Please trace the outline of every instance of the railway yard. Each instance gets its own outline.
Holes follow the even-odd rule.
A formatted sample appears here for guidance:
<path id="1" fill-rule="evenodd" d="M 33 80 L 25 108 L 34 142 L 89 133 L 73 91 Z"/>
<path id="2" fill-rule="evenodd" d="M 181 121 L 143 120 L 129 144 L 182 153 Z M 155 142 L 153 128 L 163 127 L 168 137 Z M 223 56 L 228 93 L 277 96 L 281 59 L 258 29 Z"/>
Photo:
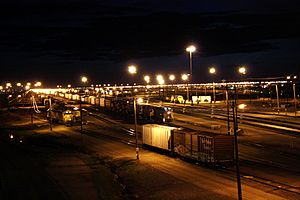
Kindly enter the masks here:
<path id="1" fill-rule="evenodd" d="M 161 102 L 154 102 L 150 105 L 171 108 L 172 112 L 172 120 L 166 121 L 162 120 L 156 121 L 138 117 L 137 122 L 137 138 L 136 136 L 133 115 L 129 114 L 124 116 L 98 106 L 85 102 L 81 105 L 83 109 L 81 116 L 86 123 L 81 127 L 77 124 L 67 126 L 61 123 L 49 124 L 46 114 L 47 110 L 41 106 L 40 113 L 32 113 L 28 106 L 18 107 L 13 110 L 1 110 L 1 160 L 0 173 L 0 195 L 5 199 L 155 199 L 236 199 L 237 195 L 236 171 L 234 158 L 227 164 L 217 163 L 211 164 L 211 160 L 191 159 L 191 155 L 195 152 L 198 157 L 204 153 L 199 147 L 212 148 L 206 143 L 200 142 L 200 133 L 208 133 L 225 137 L 233 137 L 233 125 L 232 114 L 228 114 L 226 108 L 223 103 L 190 105 Z M 249 110 L 244 109 L 237 114 L 238 128 L 237 135 L 242 194 L 244 199 L 300 199 L 300 120 L 290 112 L 279 113 L 257 109 Z M 182 133 L 186 130 L 196 132 L 195 141 L 189 134 L 190 142 L 185 134 L 184 146 L 190 154 L 174 154 L 170 141 L 166 141 L 166 149 L 153 147 L 143 144 L 144 128 L 145 124 L 158 124 L 169 127 L 181 128 Z M 139 160 L 136 160 L 136 139 L 138 139 L 139 153 Z M 68 99 L 57 96 L 51 98 L 68 103 Z M 32 184 L 28 184 L 28 179 L 32 180 Z M 15 173 L 20 175 L 10 178 Z"/>

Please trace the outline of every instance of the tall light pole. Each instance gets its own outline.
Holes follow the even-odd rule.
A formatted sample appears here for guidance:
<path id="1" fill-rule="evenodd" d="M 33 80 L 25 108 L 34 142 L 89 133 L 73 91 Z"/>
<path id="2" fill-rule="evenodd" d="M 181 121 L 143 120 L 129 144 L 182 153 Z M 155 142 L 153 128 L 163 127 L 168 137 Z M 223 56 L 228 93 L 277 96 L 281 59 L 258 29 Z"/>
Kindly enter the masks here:
<path id="1" fill-rule="evenodd" d="M 170 80 L 172 84 L 171 85 L 172 90 L 173 88 L 173 83 L 175 79 L 176 78 L 174 74 L 170 74 L 169 76 L 169 80 Z M 175 93 L 175 90 L 174 91 Z M 172 92 L 171 93 L 172 95 Z"/>
<path id="2" fill-rule="evenodd" d="M 130 73 L 133 77 L 137 72 L 137 67 L 134 65 L 130 65 L 129 67 L 128 65 L 128 69 L 129 75 Z M 133 87 L 134 83 L 133 82 L 132 87 L 132 96 L 134 92 L 134 85 Z"/>
<path id="3" fill-rule="evenodd" d="M 83 132 L 83 125 L 82 110 L 82 99 L 81 92 L 79 93 L 80 99 L 80 121 L 81 128 L 80 130 L 82 134 Z M 85 85 L 86 84 L 88 80 L 86 76 L 82 76 L 81 78 L 81 82 L 83 83 L 84 87 Z M 84 88 L 84 93 L 85 91 L 85 87 Z"/>
<path id="4" fill-rule="evenodd" d="M 216 95 L 215 92 L 216 94 L 215 89 L 215 85 L 213 80 L 213 100 L 215 105 L 216 102 Z M 216 73 L 216 68 L 214 67 L 210 67 L 209 69 L 209 73 L 213 75 L 217 74 Z M 213 119 L 214 111 L 214 106 L 212 103 L 211 106 L 211 113 Z"/>
<path id="5" fill-rule="evenodd" d="M 144 82 L 145 80 L 146 84 L 149 84 L 150 82 L 150 76 L 149 75 L 145 75 L 144 78 Z"/>
<path id="6" fill-rule="evenodd" d="M 295 75 L 293 76 L 287 76 L 287 80 L 292 80 L 293 91 L 294 101 L 294 107 L 295 117 L 297 117 L 297 106 L 296 91 L 296 84 L 294 80 L 298 79 L 297 78 L 297 76 Z"/>
<path id="7" fill-rule="evenodd" d="M 160 95 L 160 91 L 161 85 L 165 84 L 165 81 L 162 75 L 160 74 L 156 76 L 156 79 L 159 85 L 159 97 Z M 164 89 L 163 91 L 163 98 L 164 96 Z"/>
<path id="8" fill-rule="evenodd" d="M 136 159 L 139 160 L 139 153 L 138 140 L 137 123 L 137 117 L 136 108 L 137 100 L 135 94 L 133 97 L 134 116 L 135 129 L 136 141 Z M 128 66 L 128 71 L 131 75 L 135 75 L 137 72 L 137 67 L 133 65 L 129 65 L 131 66 Z M 147 82 L 146 80 L 150 81 L 150 77 L 149 76 L 143 79 Z M 132 96 L 133 94 L 133 84 L 132 86 Z"/>
<path id="9" fill-rule="evenodd" d="M 196 47 L 193 45 L 191 45 L 187 47 L 186 50 L 188 53 L 189 51 L 189 69 L 190 79 L 189 79 L 191 83 L 192 81 L 192 68 L 193 70 L 192 65 L 192 53 L 196 51 Z"/>
<path id="10" fill-rule="evenodd" d="M 189 77 L 188 78 L 188 74 L 182 74 L 181 78 L 183 81 L 187 81 Z M 188 86 L 188 82 L 186 86 L 187 92 L 187 99 L 189 102 L 189 95 Z"/>
<path id="11" fill-rule="evenodd" d="M 276 89 L 276 93 L 277 105 L 277 111 L 279 115 L 280 113 L 280 106 L 279 97 L 278 84 L 275 85 Z"/>
<path id="12" fill-rule="evenodd" d="M 213 82 L 213 95 L 214 105 L 216 102 L 216 94 L 214 80 Z M 216 73 L 216 68 L 214 67 L 210 67 L 209 69 L 209 73 L 213 75 L 217 74 Z"/>
<path id="13" fill-rule="evenodd" d="M 247 71 L 246 66 L 240 66 L 238 69 L 238 73 L 242 76 L 246 75 Z M 235 94 L 235 101 L 234 99 L 235 103 L 235 106 L 237 106 L 238 102 L 237 104 L 238 99 L 238 95 L 237 88 L 238 87 L 234 86 Z M 236 128 L 238 131 L 238 117 L 237 110 L 239 109 L 235 108 L 236 122 Z"/>

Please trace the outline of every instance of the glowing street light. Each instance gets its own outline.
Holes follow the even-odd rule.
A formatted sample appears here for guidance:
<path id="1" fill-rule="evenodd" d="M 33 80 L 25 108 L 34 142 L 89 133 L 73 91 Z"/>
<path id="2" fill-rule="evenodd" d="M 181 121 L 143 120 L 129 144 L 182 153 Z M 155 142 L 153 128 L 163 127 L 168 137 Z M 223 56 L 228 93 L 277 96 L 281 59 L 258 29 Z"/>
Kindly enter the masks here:
<path id="1" fill-rule="evenodd" d="M 189 68 L 190 72 L 189 70 L 190 77 L 191 75 L 190 81 L 192 81 L 192 53 L 196 51 L 196 47 L 192 45 L 188 46 L 186 49 L 186 51 L 189 52 Z"/>
<path id="2" fill-rule="evenodd" d="M 211 74 L 215 74 L 216 72 L 216 68 L 214 67 L 210 67 L 209 70 L 210 75 Z"/>
<path id="3" fill-rule="evenodd" d="M 83 126 L 82 111 L 82 100 L 81 93 L 79 94 L 80 96 L 80 101 L 79 99 L 80 107 L 80 127 L 81 129 L 80 130 L 82 135 L 83 131 Z M 81 78 L 81 82 L 84 84 L 86 84 L 86 83 L 88 80 L 86 76 L 82 76 Z"/>
<path id="4" fill-rule="evenodd" d="M 162 75 L 157 75 L 156 78 L 158 82 L 158 84 L 162 85 L 163 84 L 165 83 L 164 79 Z"/>
<path id="5" fill-rule="evenodd" d="M 131 74 L 136 74 L 137 72 L 137 67 L 133 65 L 129 65 L 131 66 L 128 66 L 128 72 Z"/>
<path id="6" fill-rule="evenodd" d="M 0 90 L 3 90 L 3 86 L 0 86 Z"/>
<path id="7" fill-rule="evenodd" d="M 241 66 L 240 68 L 239 66 L 238 72 L 243 75 L 247 74 L 246 73 L 246 67 L 245 66 Z"/>
<path id="8" fill-rule="evenodd" d="M 287 80 L 291 80 L 293 88 L 294 103 L 294 107 L 295 117 L 297 117 L 297 106 L 296 91 L 296 84 L 295 79 L 296 81 L 297 77 L 296 75 L 292 76 L 288 76 L 287 77 L 286 76 Z"/>
<path id="9" fill-rule="evenodd" d="M 175 79 L 175 75 L 171 74 L 170 76 L 169 74 L 169 79 L 170 81 L 174 81 Z"/>
<path id="10" fill-rule="evenodd" d="M 36 82 L 34 86 L 37 87 L 39 87 L 43 84 L 40 82 Z"/>
<path id="11" fill-rule="evenodd" d="M 83 76 L 82 78 L 81 76 L 81 82 L 85 83 L 84 84 L 88 81 L 87 77 Z"/>
<path id="12" fill-rule="evenodd" d="M 189 80 L 188 79 L 188 75 L 186 74 L 182 74 L 182 76 L 181 77 L 183 81 Z"/>
<path id="13" fill-rule="evenodd" d="M 8 88 L 13 86 L 12 85 L 11 83 L 6 83 L 6 87 Z"/>
<path id="14" fill-rule="evenodd" d="M 145 82 L 148 84 L 150 81 L 150 76 L 146 75 L 144 77 Z"/>
<path id="15" fill-rule="evenodd" d="M 183 74 L 182 73 L 181 78 L 183 81 L 187 81 L 189 77 L 188 74 Z M 186 88 L 187 92 L 187 100 L 189 100 L 189 96 L 188 83 L 187 84 Z"/>
<path id="16" fill-rule="evenodd" d="M 21 86 L 21 83 L 19 83 L 15 84 L 19 87 Z"/>

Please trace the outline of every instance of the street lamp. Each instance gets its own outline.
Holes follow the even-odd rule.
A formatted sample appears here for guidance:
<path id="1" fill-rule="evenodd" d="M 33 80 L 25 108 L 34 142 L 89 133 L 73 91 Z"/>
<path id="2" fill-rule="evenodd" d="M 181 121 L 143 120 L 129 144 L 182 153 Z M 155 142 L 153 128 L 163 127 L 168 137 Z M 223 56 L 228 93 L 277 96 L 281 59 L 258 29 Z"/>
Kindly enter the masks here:
<path id="1" fill-rule="evenodd" d="M 192 79 L 192 53 L 196 51 L 196 47 L 193 45 L 191 45 L 187 47 L 186 50 L 188 53 L 189 51 L 189 73 L 191 77 L 190 80 L 191 83 Z"/>
<path id="2" fill-rule="evenodd" d="M 181 78 L 183 81 L 187 81 L 189 77 L 188 74 L 183 74 L 182 73 Z M 186 87 L 187 91 L 187 99 L 189 102 L 189 95 L 188 86 L 188 82 Z"/>
<path id="3" fill-rule="evenodd" d="M 247 71 L 245 66 L 241 66 L 240 68 L 239 66 L 238 72 L 243 75 L 245 75 Z"/>
<path id="4" fill-rule="evenodd" d="M 162 86 L 165 82 L 163 76 L 159 74 L 160 75 L 156 75 L 156 79 L 159 85 L 159 98 L 160 96 L 161 84 Z M 164 96 L 164 91 L 162 91 L 163 93 L 163 98 Z"/>
<path id="5" fill-rule="evenodd" d="M 144 78 L 145 81 L 148 85 L 150 81 L 150 76 L 149 75 L 145 75 Z"/>
<path id="6" fill-rule="evenodd" d="M 295 75 L 293 76 L 287 76 L 287 80 L 292 80 L 293 88 L 294 103 L 295 118 L 296 116 L 297 118 L 297 106 L 296 91 L 296 83 L 294 83 L 294 80 L 298 79 L 297 78 L 297 76 Z"/>
<path id="7" fill-rule="evenodd" d="M 216 95 L 215 92 L 216 94 L 215 89 L 215 85 L 213 80 L 213 100 L 215 105 L 216 102 Z M 217 74 L 216 73 L 216 68 L 214 67 L 210 67 L 209 69 L 209 73 L 213 75 Z M 214 106 L 212 103 L 211 106 L 211 113 L 213 119 L 214 111 Z"/>
<path id="8" fill-rule="evenodd" d="M 209 73 L 213 75 L 217 74 L 216 73 L 216 68 L 214 67 L 210 67 L 209 69 Z M 216 102 L 216 94 L 214 93 L 216 93 L 215 89 L 215 85 L 213 81 L 213 95 L 214 105 Z"/>
<path id="9" fill-rule="evenodd" d="M 172 82 L 171 87 L 172 91 L 173 89 L 173 83 L 175 79 L 175 75 L 174 74 L 170 74 L 169 76 L 169 80 Z M 176 93 L 175 90 L 174 88 L 174 93 Z M 168 88 L 167 87 L 167 89 L 168 89 Z M 172 92 L 171 91 L 171 93 L 172 93 Z"/>
<path id="10" fill-rule="evenodd" d="M 135 75 L 137 72 L 137 67 L 133 65 L 129 65 L 131 66 L 128 66 L 128 71 L 131 75 Z M 132 84 L 132 95 L 133 93 L 133 88 L 134 86 L 133 85 L 135 84 Z"/>
<path id="11" fill-rule="evenodd" d="M 137 104 L 141 103 L 142 101 L 143 103 L 143 99 L 142 98 L 138 98 L 134 97 L 134 115 L 135 127 L 136 143 L 136 159 L 139 160 L 139 154 L 138 139 L 137 124 L 137 114 L 136 110 L 137 110 L 136 108 Z"/>
<path id="12" fill-rule="evenodd" d="M 80 118 L 81 124 L 80 122 L 81 128 L 81 134 L 83 131 L 83 126 L 82 111 L 82 99 L 81 92 L 79 93 L 80 95 Z M 81 82 L 85 85 L 88 80 L 87 77 L 83 76 L 81 78 Z M 85 89 L 84 87 L 84 91 L 85 93 Z"/>
<path id="13" fill-rule="evenodd" d="M 131 65 L 129 66 L 128 67 L 128 72 L 131 74 L 136 74 L 137 73 L 137 69 L 136 66 L 132 65 Z"/>
<path id="14" fill-rule="evenodd" d="M 170 81 L 174 81 L 175 79 L 175 75 L 171 74 L 170 76 L 169 74 L 169 79 Z"/>

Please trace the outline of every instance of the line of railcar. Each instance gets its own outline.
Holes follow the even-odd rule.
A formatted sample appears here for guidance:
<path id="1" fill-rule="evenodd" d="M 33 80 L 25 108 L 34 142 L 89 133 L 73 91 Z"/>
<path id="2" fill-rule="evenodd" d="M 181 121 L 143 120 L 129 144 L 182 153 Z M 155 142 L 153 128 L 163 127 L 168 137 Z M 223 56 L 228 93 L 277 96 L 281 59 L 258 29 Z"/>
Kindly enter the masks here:
<path id="1" fill-rule="evenodd" d="M 142 126 L 142 136 L 143 146 L 145 146 L 169 152 L 174 156 L 179 156 L 185 159 L 195 161 L 199 163 L 203 163 L 208 164 L 212 166 L 228 166 L 234 164 L 234 137 L 231 135 L 222 135 L 213 133 L 196 131 L 161 125 L 155 124 L 147 124 Z"/>
<path id="2" fill-rule="evenodd" d="M 67 99 L 78 102 L 80 99 L 84 103 L 90 104 L 95 107 L 100 108 L 100 110 L 112 113 L 124 118 L 128 119 L 133 118 L 134 114 L 133 101 L 133 97 L 100 97 L 83 95 L 67 93 L 59 93 L 58 95 Z M 155 105 L 151 105 L 147 103 L 138 103 L 136 109 L 137 107 L 137 116 L 139 120 L 147 122 L 162 123 L 168 123 L 172 121 L 174 117 L 173 116 L 173 112 L 172 108 L 164 106 Z"/>

